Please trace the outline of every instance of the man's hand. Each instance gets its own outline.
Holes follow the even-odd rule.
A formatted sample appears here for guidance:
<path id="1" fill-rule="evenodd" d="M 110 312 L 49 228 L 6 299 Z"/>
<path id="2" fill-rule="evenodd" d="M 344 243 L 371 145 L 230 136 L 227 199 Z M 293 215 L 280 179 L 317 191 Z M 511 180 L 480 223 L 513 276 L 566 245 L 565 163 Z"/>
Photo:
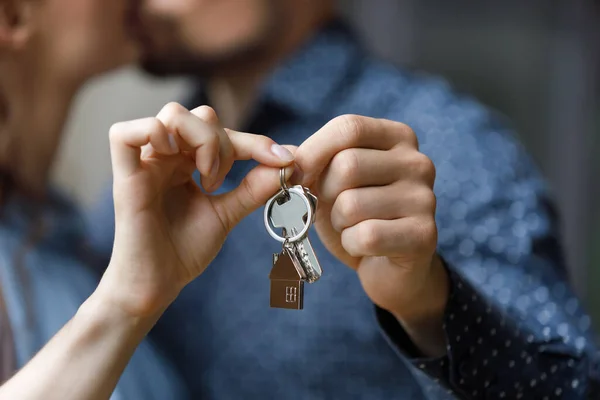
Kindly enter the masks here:
<path id="1" fill-rule="evenodd" d="M 223 130 L 213 110 L 208 107 L 200 107 L 190 112 L 178 104 L 172 103 L 163 108 L 156 117 L 120 123 L 111 127 L 110 140 L 113 169 L 116 228 L 113 255 L 99 288 L 111 301 L 130 314 L 141 317 L 161 312 L 172 301 L 186 284 L 200 275 L 217 254 L 230 230 L 244 217 L 266 202 L 279 188 L 279 168 L 291 165 L 293 155 L 267 137 Z M 235 160 L 252 159 L 262 164 L 249 172 L 239 187 L 228 193 L 214 196 L 203 192 L 192 179 L 192 173 L 198 168 L 202 177 L 202 186 L 208 193 L 218 188 Z M 290 177 L 293 168 L 286 171 Z"/>
<path id="2" fill-rule="evenodd" d="M 332 254 L 357 272 L 366 293 L 376 305 L 391 312 L 396 317 L 419 348 L 428 355 L 444 354 L 445 348 L 442 326 L 443 314 L 448 295 L 448 278 L 441 262 L 435 253 L 437 241 L 435 218 L 436 199 L 433 191 L 435 169 L 430 159 L 418 151 L 418 139 L 409 127 L 401 123 L 350 115 L 335 118 L 303 143 L 296 151 L 296 162 L 304 174 L 301 182 L 319 195 L 319 209 L 317 213 L 316 229 L 323 243 Z"/>

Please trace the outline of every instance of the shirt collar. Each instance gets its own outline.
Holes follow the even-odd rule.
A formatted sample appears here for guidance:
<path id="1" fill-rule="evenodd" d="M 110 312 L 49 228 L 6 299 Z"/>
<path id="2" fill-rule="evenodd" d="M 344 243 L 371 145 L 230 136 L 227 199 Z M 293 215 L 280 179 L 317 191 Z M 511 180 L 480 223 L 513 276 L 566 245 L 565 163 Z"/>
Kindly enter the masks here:
<path id="1" fill-rule="evenodd" d="M 271 74 L 266 81 L 259 96 L 259 102 L 273 103 L 280 107 L 284 107 L 299 115 L 311 115 L 318 114 L 345 83 L 355 69 L 360 64 L 362 48 L 355 34 L 347 24 L 340 20 L 335 19 L 321 29 L 290 57 L 278 66 Z"/>
<path id="2" fill-rule="evenodd" d="M 8 229 L 14 234 L 24 237 L 35 234 L 37 245 L 63 246 L 67 248 L 74 248 L 83 238 L 83 223 L 80 215 L 75 205 L 59 191 L 49 188 L 47 196 L 43 199 L 36 199 L 16 193 L 12 194 L 0 208 L 0 226 Z"/>
<path id="3" fill-rule="evenodd" d="M 315 115 L 319 113 L 329 102 L 334 95 L 347 81 L 363 59 L 364 50 L 354 31 L 343 21 L 339 19 L 333 19 L 309 39 L 295 52 L 272 71 L 259 91 L 257 110 L 270 106 L 286 109 L 299 116 Z M 192 95 L 187 103 L 194 106 L 210 103 L 203 88 L 203 83 L 199 80 L 197 89 Z"/>

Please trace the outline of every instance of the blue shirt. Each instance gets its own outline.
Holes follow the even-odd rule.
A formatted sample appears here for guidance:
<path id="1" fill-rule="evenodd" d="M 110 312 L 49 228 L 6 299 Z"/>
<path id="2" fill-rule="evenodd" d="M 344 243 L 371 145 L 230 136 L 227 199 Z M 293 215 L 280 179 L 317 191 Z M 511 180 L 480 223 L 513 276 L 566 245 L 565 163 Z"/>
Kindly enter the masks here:
<path id="1" fill-rule="evenodd" d="M 0 282 L 16 350 L 17 363 L 19 368 L 32 358 L 75 314 L 82 303 L 94 290 L 98 283 L 98 275 L 92 266 L 96 261 L 89 253 L 85 241 L 83 218 L 71 203 L 55 192 L 47 202 L 41 203 L 19 196 L 12 196 L 7 203 L 2 205 L 0 215 Z M 146 339 L 138 347 L 112 395 L 110 400 L 149 399 L 163 400 L 172 396 L 183 397 L 186 392 L 180 377 L 175 373 L 168 360 Z"/>
<path id="2" fill-rule="evenodd" d="M 365 294 L 355 272 L 340 263 L 326 251 L 316 235 L 310 237 L 325 273 L 317 283 L 305 287 L 304 311 L 269 309 L 269 275 L 272 253 L 280 251 L 280 244 L 271 239 L 264 228 L 261 209 L 234 228 L 216 259 L 202 276 L 190 284 L 162 317 L 152 334 L 174 361 L 196 399 L 261 398 L 314 399 L 325 398 L 382 399 L 432 399 L 457 397 L 495 399 L 537 399 L 548 398 L 581 399 L 597 381 L 589 318 L 567 282 L 554 209 L 546 187 L 535 166 L 503 120 L 470 98 L 453 92 L 444 80 L 405 71 L 372 58 L 345 26 L 334 22 L 318 33 L 272 73 L 262 88 L 257 107 L 245 130 L 265 134 L 283 144 L 299 144 L 336 115 L 351 113 L 406 122 L 417 134 L 421 149 L 437 166 L 436 193 L 438 200 L 439 253 L 447 263 L 452 287 L 444 321 L 449 353 L 440 359 L 422 359 L 397 322 L 386 312 L 376 308 Z M 114 227 L 112 203 L 106 200 L 90 226 L 97 245 L 109 255 Z M 254 163 L 237 163 L 225 182 L 223 191 L 235 187 Z M 188 104 L 191 108 L 208 102 L 200 88 Z"/>

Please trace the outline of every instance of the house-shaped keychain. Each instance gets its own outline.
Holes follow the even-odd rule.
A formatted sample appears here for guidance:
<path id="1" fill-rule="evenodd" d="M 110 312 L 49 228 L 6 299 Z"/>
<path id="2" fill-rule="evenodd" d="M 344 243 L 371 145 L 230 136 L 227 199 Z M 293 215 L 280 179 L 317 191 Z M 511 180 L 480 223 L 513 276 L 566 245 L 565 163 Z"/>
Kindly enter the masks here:
<path id="1" fill-rule="evenodd" d="M 303 309 L 303 294 L 305 276 L 301 266 L 297 264 L 296 258 L 286 246 L 280 254 L 273 254 L 273 267 L 269 275 L 270 283 L 270 307 L 277 308 L 294 309 L 299 310 Z"/>

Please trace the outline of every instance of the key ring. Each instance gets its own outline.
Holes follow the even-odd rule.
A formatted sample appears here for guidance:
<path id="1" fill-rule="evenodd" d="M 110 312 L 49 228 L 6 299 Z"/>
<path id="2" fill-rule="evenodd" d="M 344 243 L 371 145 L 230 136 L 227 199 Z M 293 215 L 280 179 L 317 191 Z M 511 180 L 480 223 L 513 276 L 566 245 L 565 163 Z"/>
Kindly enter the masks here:
<path id="1" fill-rule="evenodd" d="M 267 230 L 271 237 L 282 243 L 289 242 L 296 242 L 304 239 L 309 231 L 313 218 L 314 213 L 309 200 L 302 189 L 298 187 L 287 187 L 286 185 L 285 190 L 282 186 L 282 190 L 269 199 L 265 205 L 264 218 L 264 223 Z M 287 189 L 287 195 L 291 197 L 292 194 L 299 196 L 303 201 L 307 209 L 307 216 L 306 223 L 300 232 L 294 236 L 287 238 L 278 235 L 271 226 L 269 216 L 274 203 L 276 199 L 286 192 Z"/>
<path id="2" fill-rule="evenodd" d="M 286 183 L 285 176 L 285 168 L 280 168 L 280 174 L 279 172 L 280 179 L 280 183 L 281 189 L 288 199 L 290 197 L 289 193 L 289 189 Z"/>

